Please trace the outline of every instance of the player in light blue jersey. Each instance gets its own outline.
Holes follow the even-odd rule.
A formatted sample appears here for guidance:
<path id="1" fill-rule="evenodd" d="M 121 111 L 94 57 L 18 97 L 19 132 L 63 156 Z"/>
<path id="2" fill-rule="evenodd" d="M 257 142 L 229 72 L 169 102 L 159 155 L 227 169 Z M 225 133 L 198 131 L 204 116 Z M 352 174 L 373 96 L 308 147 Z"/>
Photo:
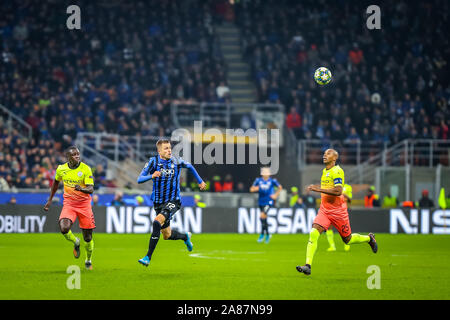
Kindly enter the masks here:
<path id="1" fill-rule="evenodd" d="M 250 188 L 250 192 L 258 192 L 259 194 L 258 204 L 260 209 L 261 233 L 257 241 L 262 242 L 265 235 L 265 242 L 268 243 L 271 237 L 268 230 L 267 215 L 269 209 L 273 206 L 275 201 L 279 195 L 282 189 L 281 184 L 275 179 L 270 177 L 271 173 L 269 167 L 262 167 L 261 170 L 261 177 L 255 179 L 254 183 Z M 275 186 L 277 188 L 276 193 L 274 190 Z"/>

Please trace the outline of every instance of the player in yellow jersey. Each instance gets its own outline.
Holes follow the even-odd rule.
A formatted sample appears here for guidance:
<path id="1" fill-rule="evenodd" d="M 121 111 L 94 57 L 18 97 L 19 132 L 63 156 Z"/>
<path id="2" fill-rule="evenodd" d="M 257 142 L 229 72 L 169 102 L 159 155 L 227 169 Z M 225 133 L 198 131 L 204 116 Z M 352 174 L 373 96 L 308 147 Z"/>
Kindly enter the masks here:
<path id="1" fill-rule="evenodd" d="M 321 193 L 321 202 L 318 214 L 314 220 L 307 245 L 306 258 L 306 264 L 303 266 L 296 266 L 297 271 L 309 275 L 311 274 L 311 266 L 314 254 L 317 248 L 318 240 L 321 233 L 329 229 L 331 224 L 338 230 L 344 243 L 349 245 L 363 243 L 368 243 L 371 247 L 373 252 L 376 253 L 378 248 L 374 235 L 370 233 L 366 236 L 351 232 L 346 203 L 342 194 L 344 182 L 344 171 L 335 163 L 339 156 L 336 150 L 332 149 L 327 149 L 323 156 L 323 162 L 325 165 L 321 180 L 321 185 L 312 185 L 308 186 L 308 190 L 315 192 Z"/>
<path id="2" fill-rule="evenodd" d="M 343 194 L 347 207 L 347 211 L 349 208 L 349 204 L 351 203 L 352 195 L 352 188 L 349 184 L 344 184 L 343 189 L 342 196 Z M 331 230 L 331 226 L 326 232 L 327 239 L 329 244 L 329 248 L 326 250 L 329 252 L 336 251 L 336 248 L 334 240 L 334 233 L 332 229 Z M 344 248 L 345 252 L 350 250 L 350 245 L 344 244 Z"/>
<path id="3" fill-rule="evenodd" d="M 59 219 L 59 224 L 61 232 L 66 239 L 74 244 L 74 255 L 77 260 L 80 256 L 80 241 L 70 229 L 78 216 L 80 226 L 85 243 L 86 255 L 85 266 L 87 270 L 92 270 L 92 264 L 91 259 L 94 247 L 94 242 L 92 238 L 93 229 L 95 228 L 95 222 L 91 204 L 91 195 L 94 190 L 94 181 L 91 168 L 80 160 L 80 153 L 77 147 L 71 146 L 65 152 L 67 163 L 58 166 L 52 187 L 50 196 L 44 207 L 44 211 L 48 211 L 54 195 L 58 188 L 60 181 L 63 181 L 64 187 L 64 198 L 63 207 Z"/>

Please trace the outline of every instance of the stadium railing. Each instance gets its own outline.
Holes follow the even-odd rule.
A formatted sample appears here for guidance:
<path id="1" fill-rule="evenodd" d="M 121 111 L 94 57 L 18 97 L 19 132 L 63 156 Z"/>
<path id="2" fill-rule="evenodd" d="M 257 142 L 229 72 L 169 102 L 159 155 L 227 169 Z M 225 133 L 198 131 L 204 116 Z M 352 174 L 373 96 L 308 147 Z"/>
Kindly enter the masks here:
<path id="1" fill-rule="evenodd" d="M 13 113 L 4 106 L 0 104 L 0 114 L 1 118 L 3 118 L 6 123 L 6 127 L 11 134 L 13 128 L 16 129 L 21 136 L 28 139 L 29 140 L 31 140 L 32 136 L 32 127 L 22 119 Z"/>
<path id="2" fill-rule="evenodd" d="M 240 103 L 220 103 L 198 102 L 172 102 L 171 107 L 172 118 L 176 127 L 192 127 L 195 121 L 202 121 L 204 127 L 233 128 L 238 128 L 241 124 L 242 117 L 246 115 L 257 121 L 259 120 L 263 122 L 267 119 L 276 124 L 277 128 L 282 128 L 284 123 L 284 113 L 285 107 L 281 104 Z M 258 122 L 256 124 L 258 130 Z"/>
<path id="3" fill-rule="evenodd" d="M 91 132 L 79 132 L 76 139 L 76 143 L 79 148 L 83 148 L 84 146 L 88 146 L 92 148 L 109 159 L 118 162 L 127 159 L 140 163 L 146 161 L 151 155 L 156 154 L 156 141 L 162 137 L 150 136 L 128 136 L 116 134 L 112 134 L 103 132 L 99 133 Z"/>
<path id="4" fill-rule="evenodd" d="M 352 142 L 344 140 L 345 141 L 307 140 L 298 140 L 297 151 L 298 167 L 302 168 L 307 165 L 321 163 L 323 152 L 329 148 L 334 148 L 340 152 L 340 162 L 348 165 L 365 166 L 404 166 L 408 164 L 414 166 L 425 166 L 432 167 L 438 164 L 446 165 L 450 165 L 450 140 L 434 139 L 407 139 L 389 147 L 387 142 L 370 141 L 366 142 L 362 142 L 359 140 Z"/>

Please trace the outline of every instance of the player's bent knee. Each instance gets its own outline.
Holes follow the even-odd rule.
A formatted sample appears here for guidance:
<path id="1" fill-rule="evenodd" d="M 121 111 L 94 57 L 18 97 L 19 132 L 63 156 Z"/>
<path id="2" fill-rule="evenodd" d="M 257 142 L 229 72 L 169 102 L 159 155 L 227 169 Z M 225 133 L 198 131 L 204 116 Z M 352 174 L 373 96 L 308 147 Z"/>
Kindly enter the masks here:
<path id="1" fill-rule="evenodd" d="M 61 219 L 59 223 L 61 233 L 64 234 L 68 233 L 71 227 L 71 222 L 66 219 Z"/>
<path id="2" fill-rule="evenodd" d="M 164 222 L 162 222 L 155 218 L 155 220 L 153 222 L 153 230 L 161 230 L 162 225 L 163 227 Z"/>
<path id="3" fill-rule="evenodd" d="M 350 235 L 346 237 L 342 237 L 343 242 L 346 244 L 348 244 L 349 243 L 351 239 L 351 235 Z"/>

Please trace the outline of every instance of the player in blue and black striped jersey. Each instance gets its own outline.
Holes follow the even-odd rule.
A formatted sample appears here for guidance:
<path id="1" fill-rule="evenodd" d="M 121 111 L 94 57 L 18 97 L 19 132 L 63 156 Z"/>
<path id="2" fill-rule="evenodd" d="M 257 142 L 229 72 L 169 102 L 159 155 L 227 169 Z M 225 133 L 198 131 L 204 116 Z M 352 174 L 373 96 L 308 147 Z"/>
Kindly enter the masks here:
<path id="1" fill-rule="evenodd" d="M 254 183 L 250 188 L 250 192 L 258 192 L 259 194 L 258 204 L 260 209 L 261 233 L 257 241 L 262 242 L 265 234 L 265 242 L 268 243 L 271 236 L 268 230 L 267 215 L 268 211 L 274 204 L 274 200 L 276 200 L 280 193 L 282 189 L 282 187 L 276 179 L 270 177 L 271 173 L 269 167 L 262 167 L 261 170 L 261 177 L 255 179 Z M 274 187 L 277 187 L 277 191 L 274 193 Z"/>
<path id="2" fill-rule="evenodd" d="M 192 165 L 179 157 L 172 156 L 171 141 L 162 139 L 157 142 L 158 155 L 151 158 L 145 166 L 137 180 L 139 184 L 153 179 L 153 188 L 151 198 L 153 202 L 156 217 L 153 223 L 153 228 L 149 243 L 149 248 L 145 257 L 137 261 L 146 266 L 148 266 L 161 233 L 163 233 L 164 240 L 183 240 L 187 247 L 188 251 L 192 251 L 193 247 L 191 240 L 191 233 L 189 232 L 184 234 L 170 228 L 170 221 L 175 213 L 181 208 L 180 187 L 180 173 L 182 168 L 187 168 L 193 173 L 198 183 L 200 190 L 205 190 L 206 185 Z"/>

